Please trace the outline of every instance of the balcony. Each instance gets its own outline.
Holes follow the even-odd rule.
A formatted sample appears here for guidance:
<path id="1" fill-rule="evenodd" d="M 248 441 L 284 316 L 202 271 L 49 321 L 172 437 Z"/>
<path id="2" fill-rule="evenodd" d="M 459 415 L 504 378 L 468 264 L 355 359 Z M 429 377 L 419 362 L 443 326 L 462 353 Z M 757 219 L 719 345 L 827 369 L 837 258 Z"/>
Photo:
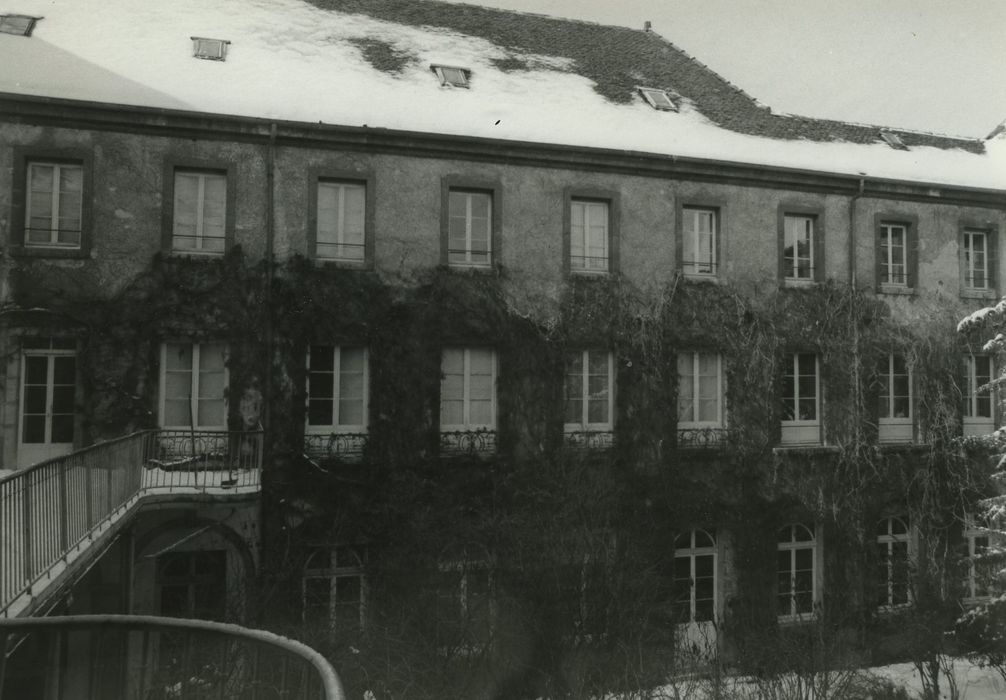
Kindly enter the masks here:
<path id="1" fill-rule="evenodd" d="M 317 434 L 305 434 L 304 439 L 304 454 L 312 460 L 334 460 L 345 463 L 358 463 L 362 460 L 369 444 L 369 435 L 365 433 L 321 433 Z"/>
<path id="2" fill-rule="evenodd" d="M 440 456 L 466 456 L 487 457 L 495 454 L 497 445 L 496 441 L 497 435 L 495 430 L 483 428 L 474 430 L 446 431 L 440 433 Z"/>
<path id="3" fill-rule="evenodd" d="M 729 437 L 729 432 L 727 428 L 719 427 L 704 427 L 684 428 L 678 427 L 677 432 L 677 449 L 694 450 L 700 450 L 719 449 L 723 448 Z"/>
<path id="4" fill-rule="evenodd" d="M 0 700 L 29 697 L 62 698 L 264 698 L 340 700 L 345 697 L 338 676 L 323 656 L 303 644 L 266 632 L 223 623 L 142 616 L 108 615 L 0 620 L 0 689 Z"/>
<path id="5" fill-rule="evenodd" d="M 129 523 L 143 503 L 155 499 L 191 499 L 203 496 L 247 498 L 259 493 L 263 444 L 260 432 L 152 430 L 136 433 L 37 464 L 0 479 L 0 616 L 9 617 L 30 614 L 59 583 L 90 563 L 100 552 L 102 545 Z"/>
<path id="6" fill-rule="evenodd" d="M 582 430 L 578 431 L 568 431 L 564 433 L 564 444 L 567 449 L 572 450 L 594 451 L 605 450 L 612 448 L 614 444 L 614 432 L 602 430 Z"/>

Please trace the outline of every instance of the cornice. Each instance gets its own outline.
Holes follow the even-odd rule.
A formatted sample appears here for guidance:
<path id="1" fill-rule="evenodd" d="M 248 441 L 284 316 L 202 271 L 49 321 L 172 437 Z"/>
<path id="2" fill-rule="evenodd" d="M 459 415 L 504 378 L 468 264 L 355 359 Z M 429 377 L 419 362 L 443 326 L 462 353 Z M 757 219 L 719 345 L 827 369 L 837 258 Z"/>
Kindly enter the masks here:
<path id="1" fill-rule="evenodd" d="M 193 139 L 222 140 L 264 145 L 269 142 L 272 124 L 276 125 L 276 144 L 281 146 L 354 151 L 584 171 L 822 193 L 977 206 L 1006 209 L 1006 190 L 962 187 L 936 182 L 920 182 L 823 172 L 766 165 L 630 151 L 375 128 L 299 122 L 181 110 L 100 103 L 59 98 L 20 95 L 0 92 L 0 120 L 31 125 Z"/>

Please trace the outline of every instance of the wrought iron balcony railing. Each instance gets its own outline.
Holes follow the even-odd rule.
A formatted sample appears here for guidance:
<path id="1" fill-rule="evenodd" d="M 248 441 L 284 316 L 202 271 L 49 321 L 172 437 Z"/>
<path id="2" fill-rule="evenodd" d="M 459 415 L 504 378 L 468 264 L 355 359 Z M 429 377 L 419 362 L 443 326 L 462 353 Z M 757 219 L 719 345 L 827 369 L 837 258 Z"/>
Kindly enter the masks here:
<path id="1" fill-rule="evenodd" d="M 258 432 L 151 430 L 112 440 L 28 467 L 0 479 L 0 616 L 20 614 L 35 595 L 82 556 L 91 542 L 121 522 L 146 495 L 255 493 L 259 490 L 262 459 L 262 434 Z"/>
<path id="2" fill-rule="evenodd" d="M 65 698 L 85 697 L 110 699 L 155 698 L 250 698 L 297 700 L 341 700 L 345 697 L 337 674 L 325 658 L 307 646 L 274 634 L 223 623 L 144 616 L 109 615 L 0 619 L 0 700 L 28 697 Z"/>
<path id="3" fill-rule="evenodd" d="M 335 459 L 346 462 L 357 462 L 361 460 L 369 444 L 369 437 L 367 433 L 329 433 L 325 434 L 305 434 L 304 439 L 304 453 L 310 458 L 315 460 L 324 459 Z"/>
<path id="4" fill-rule="evenodd" d="M 728 429 L 721 427 L 704 427 L 700 428 L 677 428 L 677 445 L 679 449 L 714 449 L 723 447 L 729 436 Z"/>
<path id="5" fill-rule="evenodd" d="M 566 447 L 570 449 L 595 450 L 601 450 L 610 449 L 614 443 L 614 431 L 609 431 L 586 430 L 584 431 L 567 431 L 564 436 L 564 442 Z"/>
<path id="6" fill-rule="evenodd" d="M 468 455 L 473 456 L 488 456 L 496 453 L 496 431 L 488 429 L 476 429 L 465 431 L 445 431 L 440 433 L 440 455 L 452 456 Z"/>

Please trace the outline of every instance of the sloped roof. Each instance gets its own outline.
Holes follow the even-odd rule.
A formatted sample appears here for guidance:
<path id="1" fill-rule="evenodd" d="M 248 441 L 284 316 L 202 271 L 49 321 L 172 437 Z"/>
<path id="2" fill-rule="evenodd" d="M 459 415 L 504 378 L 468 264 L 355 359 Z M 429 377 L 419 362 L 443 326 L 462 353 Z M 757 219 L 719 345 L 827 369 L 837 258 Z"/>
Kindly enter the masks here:
<path id="1" fill-rule="evenodd" d="M 0 34 L 0 92 L 341 125 L 634 151 L 973 187 L 1006 189 L 1006 137 L 986 142 L 893 129 L 909 150 L 895 150 L 881 140 L 879 127 L 774 113 L 654 32 L 427 0 L 176 0 L 157 4 L 144 0 L 107 0 L 86 4 L 75 0 L 9 0 L 3 11 L 42 16 L 30 38 Z M 230 40 L 226 63 L 193 59 L 191 36 Z M 443 87 L 429 69 L 435 63 L 471 69 L 471 90 Z M 680 107 L 679 113 L 653 111 L 635 91 L 640 85 L 668 90 Z"/>

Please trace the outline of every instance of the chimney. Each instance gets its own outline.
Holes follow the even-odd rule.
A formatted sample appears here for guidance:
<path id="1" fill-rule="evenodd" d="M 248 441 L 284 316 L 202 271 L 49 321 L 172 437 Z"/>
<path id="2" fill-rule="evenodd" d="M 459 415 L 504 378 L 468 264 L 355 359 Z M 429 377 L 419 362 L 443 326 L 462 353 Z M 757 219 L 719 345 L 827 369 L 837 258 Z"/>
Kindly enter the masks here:
<path id="1" fill-rule="evenodd" d="M 650 32 L 652 27 L 651 21 L 647 20 L 644 23 L 644 31 L 646 32 Z"/>

